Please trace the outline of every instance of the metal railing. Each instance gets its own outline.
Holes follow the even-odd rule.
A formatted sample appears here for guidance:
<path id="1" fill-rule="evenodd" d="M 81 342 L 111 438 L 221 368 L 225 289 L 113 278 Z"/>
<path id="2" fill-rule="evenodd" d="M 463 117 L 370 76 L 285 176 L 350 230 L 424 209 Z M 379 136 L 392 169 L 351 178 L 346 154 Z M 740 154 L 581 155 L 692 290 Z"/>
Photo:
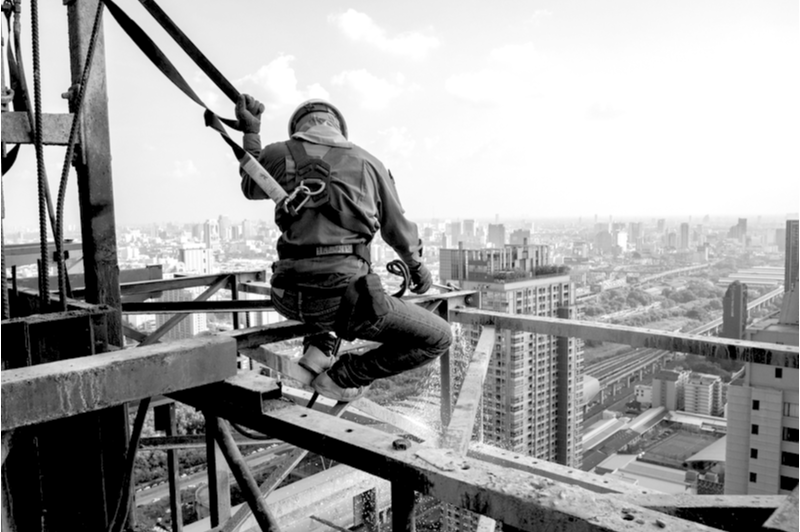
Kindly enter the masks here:
<path id="1" fill-rule="evenodd" d="M 237 328 L 219 335 L 162 343 L 163 327 L 148 335 L 125 329 L 142 347 L 69 361 L 2 372 L 3 436 L 19 428 L 155 396 L 165 396 L 202 410 L 207 420 L 207 444 L 212 527 L 216 530 L 237 531 L 251 510 L 264 530 L 278 530 L 277 522 L 263 501 L 309 450 L 390 482 L 393 530 L 414 530 L 415 491 L 482 516 L 481 526 L 488 529 L 492 519 L 503 522 L 504 530 L 647 530 L 654 529 L 683 530 L 738 529 L 748 523 L 758 527 L 781 505 L 793 503 L 787 496 L 758 497 L 736 496 L 671 496 L 636 487 L 623 482 L 509 452 L 471 441 L 496 332 L 503 329 L 570 338 L 581 338 L 794 368 L 798 367 L 798 347 L 731 340 L 556 318 L 514 315 L 478 310 L 476 295 L 468 291 L 409 298 L 452 322 L 482 327 L 455 405 L 451 405 L 452 372 L 449 354 L 440 358 L 442 434 L 432 437 L 408 419 L 363 399 L 351 405 L 418 438 L 403 438 L 341 418 L 346 406 L 306 408 L 300 393 L 266 377 L 250 380 L 237 376 L 236 358 L 243 354 L 301 381 L 304 375 L 297 365 L 269 349 L 269 344 L 302 336 L 310 329 L 291 320 L 262 327 Z M 167 312 L 182 316 L 197 311 L 238 312 L 270 307 L 265 297 L 256 304 L 235 302 L 241 291 L 267 296 L 270 291 L 258 271 L 123 284 L 123 312 Z M 231 438 L 228 422 L 299 447 L 261 486 L 255 486 Z M 174 304 L 126 302 L 126 297 L 199 286 L 209 287 L 194 301 Z M 223 462 L 228 461 L 243 491 L 249 495 L 250 508 L 231 515 L 228 474 Z M 177 465 L 172 455 L 169 476 L 173 516 L 180 514 Z M 170 438 L 175 436 L 174 414 L 162 409 L 161 426 Z M 232 302 L 206 301 L 211 294 L 224 288 L 231 291 Z M 181 530 L 180 519 L 174 519 L 173 530 Z"/>

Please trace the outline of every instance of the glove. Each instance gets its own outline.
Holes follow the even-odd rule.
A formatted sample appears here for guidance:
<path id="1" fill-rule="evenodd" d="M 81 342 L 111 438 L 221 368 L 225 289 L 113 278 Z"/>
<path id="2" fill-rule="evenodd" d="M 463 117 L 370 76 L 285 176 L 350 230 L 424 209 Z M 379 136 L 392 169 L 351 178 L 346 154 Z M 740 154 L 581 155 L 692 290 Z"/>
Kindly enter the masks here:
<path id="1" fill-rule="evenodd" d="M 265 108 L 263 104 L 251 96 L 246 94 L 241 94 L 235 106 L 235 115 L 239 123 L 240 130 L 246 133 L 260 134 L 261 122 L 260 117 Z"/>
<path id="2" fill-rule="evenodd" d="M 409 266 L 410 279 L 412 287 L 410 289 L 411 292 L 417 294 L 423 294 L 431 288 L 432 284 L 432 278 L 431 274 L 423 262 L 418 262 L 415 266 Z"/>

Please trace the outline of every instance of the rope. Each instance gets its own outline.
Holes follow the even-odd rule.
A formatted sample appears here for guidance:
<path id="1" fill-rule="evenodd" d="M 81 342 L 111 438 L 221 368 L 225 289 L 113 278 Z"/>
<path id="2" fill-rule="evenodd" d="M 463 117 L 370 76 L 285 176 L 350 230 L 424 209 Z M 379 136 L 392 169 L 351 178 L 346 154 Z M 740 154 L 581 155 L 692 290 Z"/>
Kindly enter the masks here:
<path id="1" fill-rule="evenodd" d="M 91 71 L 97 39 L 101 25 L 104 4 L 100 1 L 98 3 L 86 58 L 80 81 L 77 102 L 75 106 L 59 187 L 56 208 L 56 227 L 55 231 L 56 253 L 58 261 L 58 275 L 59 297 L 62 310 L 66 310 L 66 302 L 68 287 L 68 281 L 63 251 L 63 236 L 64 206 L 69 174 L 77 139 L 77 135 L 86 89 Z"/>
<path id="2" fill-rule="evenodd" d="M 394 275 L 400 276 L 403 278 L 403 282 L 399 291 L 391 296 L 399 298 L 405 294 L 405 292 L 410 285 L 410 272 L 408 267 L 403 261 L 396 259 L 387 264 L 386 268 L 388 272 Z"/>
<path id="3" fill-rule="evenodd" d="M 35 123 L 34 140 L 37 164 L 39 225 L 41 260 L 39 275 L 39 286 L 40 296 L 44 310 L 49 302 L 49 264 L 47 234 L 46 194 L 48 189 L 45 174 L 43 151 L 42 112 L 41 91 L 41 80 L 39 46 L 38 9 L 38 0 L 33 0 L 31 5 L 34 81 L 34 89 Z"/>

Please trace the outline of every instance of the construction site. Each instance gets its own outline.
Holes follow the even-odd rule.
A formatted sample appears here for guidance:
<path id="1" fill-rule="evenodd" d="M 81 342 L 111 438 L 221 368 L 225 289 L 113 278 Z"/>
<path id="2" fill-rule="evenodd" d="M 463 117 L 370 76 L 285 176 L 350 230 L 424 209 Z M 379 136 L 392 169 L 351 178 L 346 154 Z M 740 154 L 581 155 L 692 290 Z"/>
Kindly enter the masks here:
<path id="1" fill-rule="evenodd" d="M 191 98 L 193 93 L 148 36 L 111 1 L 65 0 L 72 85 L 67 94 L 69 114 L 42 111 L 36 60 L 33 87 L 24 80 L 19 36 L 20 16 L 31 16 L 36 31 L 36 4 L 3 1 L 8 33 L 4 29 L 2 133 L 4 174 L 13 166 L 19 145 L 34 145 L 39 162 L 48 146 L 67 147 L 61 183 L 73 172 L 80 203 L 80 243 L 64 240 L 63 191 L 51 199 L 46 176 L 39 175 L 41 238 L 39 244 L 3 245 L 2 398 L 2 530 L 11 532 L 144 530 L 136 521 L 133 469 L 146 417 L 154 415 L 157 437 L 147 438 L 147 449 L 166 453 L 171 531 L 415 530 L 598 531 L 798 531 L 797 487 L 791 495 L 670 495 L 585 471 L 568 463 L 566 443 L 553 462 L 494 447 L 485 441 L 482 420 L 485 381 L 502 332 L 550 336 L 561 356 L 554 377 L 565 396 L 559 397 L 555 441 L 572 441 L 575 376 L 582 377 L 569 353 L 576 338 L 730 360 L 798 372 L 798 347 L 575 320 L 575 309 L 564 305 L 553 318 L 482 310 L 480 290 L 437 290 L 405 299 L 472 333 L 466 370 L 455 380 L 452 353 L 435 362 L 439 389 L 437 424 L 427 425 L 366 398 L 339 404 L 309 392 L 312 375 L 296 363 L 299 355 L 280 352 L 273 344 L 306 336 L 312 329 L 294 320 L 252 327 L 244 317 L 248 312 L 273 308 L 267 271 L 231 272 L 163 278 L 158 269 L 119 270 L 106 72 L 103 24 L 119 24 L 165 75 Z M 207 518 L 192 524 L 182 524 L 177 450 L 193 447 L 206 454 Z M 233 330 L 180 340 L 166 340 L 167 332 L 195 313 L 230 313 Z M 202 70 L 225 86 L 224 78 L 154 1 L 140 1 Z M 250 439 L 279 446 L 273 471 L 259 484 L 242 452 Z M 176 404 L 194 408 L 205 420 L 204 436 L 177 434 Z M 310 453 L 336 464 L 278 489 Z M 127 314 L 173 314 L 149 335 L 128 326 Z M 157 300 L 163 293 L 190 288 L 201 292 L 193 301 Z M 39 265 L 36 280 L 17 278 L 17 264 Z M 218 117 L 206 109 L 206 124 L 230 141 Z M 68 274 L 67 262 L 80 255 L 84 274 Z M 233 482 L 245 503 L 236 507 L 230 502 Z M 343 343 L 342 351 L 359 352 L 365 345 Z M 239 93 L 229 83 L 222 91 L 235 100 Z M 3 195 L 4 206 L 15 199 Z"/>

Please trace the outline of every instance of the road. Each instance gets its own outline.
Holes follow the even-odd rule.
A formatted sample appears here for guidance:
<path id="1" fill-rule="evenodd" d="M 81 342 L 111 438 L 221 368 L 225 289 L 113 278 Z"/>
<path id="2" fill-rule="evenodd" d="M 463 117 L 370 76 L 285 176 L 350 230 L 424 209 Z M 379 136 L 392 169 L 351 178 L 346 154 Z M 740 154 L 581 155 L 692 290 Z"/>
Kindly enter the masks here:
<path id="1" fill-rule="evenodd" d="M 284 443 L 262 451 L 254 453 L 245 457 L 252 472 L 258 468 L 266 466 L 271 462 L 294 449 L 294 446 Z M 169 485 L 167 481 L 162 483 L 136 492 L 135 496 L 136 506 L 143 506 L 152 503 L 169 496 Z M 204 470 L 194 474 L 183 476 L 179 479 L 180 489 L 188 488 L 207 482 L 207 472 Z"/>

